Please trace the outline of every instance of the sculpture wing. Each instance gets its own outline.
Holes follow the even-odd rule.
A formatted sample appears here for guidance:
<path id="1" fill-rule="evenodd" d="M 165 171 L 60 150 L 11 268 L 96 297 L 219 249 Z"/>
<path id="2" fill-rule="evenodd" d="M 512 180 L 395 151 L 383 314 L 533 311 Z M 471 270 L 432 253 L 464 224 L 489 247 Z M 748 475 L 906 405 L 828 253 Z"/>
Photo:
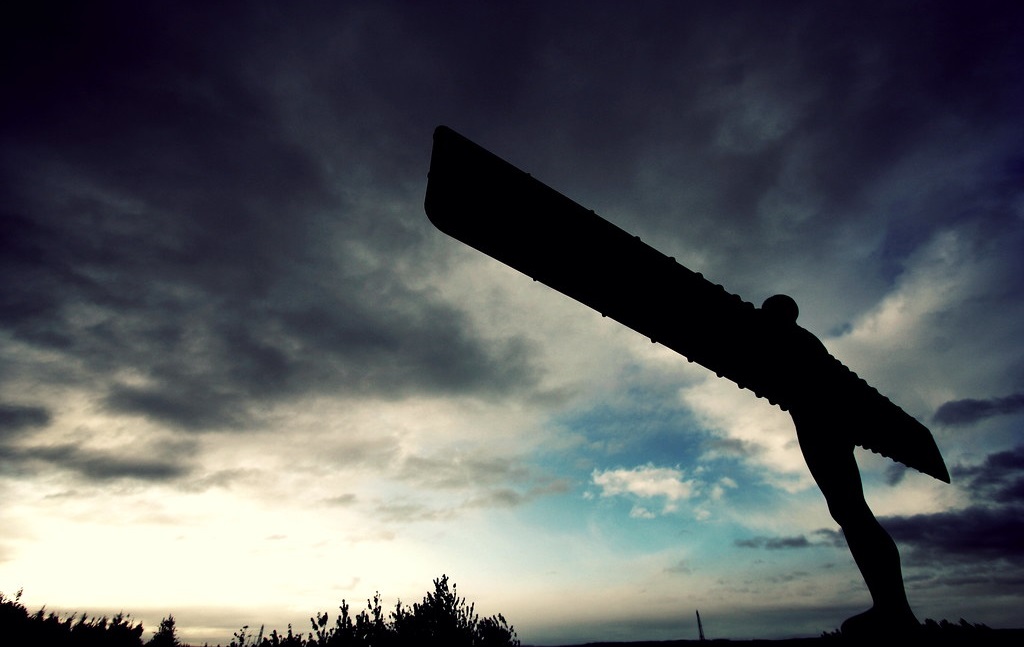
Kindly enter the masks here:
<path id="1" fill-rule="evenodd" d="M 443 125 L 436 129 L 424 206 L 429 219 L 441 231 L 584 304 L 750 390 L 787 410 L 801 394 L 785 375 L 778 352 L 781 331 L 759 309 L 660 252 Z M 813 380 L 824 380 L 843 393 L 850 426 L 859 429 L 855 443 L 948 483 L 950 477 L 929 429 L 879 393 L 826 351 L 816 367 Z"/>

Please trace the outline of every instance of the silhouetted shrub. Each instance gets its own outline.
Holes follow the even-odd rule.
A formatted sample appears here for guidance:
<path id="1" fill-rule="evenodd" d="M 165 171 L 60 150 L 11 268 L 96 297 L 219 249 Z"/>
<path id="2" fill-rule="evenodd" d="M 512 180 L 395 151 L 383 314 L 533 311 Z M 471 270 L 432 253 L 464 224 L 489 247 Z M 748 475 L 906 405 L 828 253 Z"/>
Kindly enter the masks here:
<path id="1" fill-rule="evenodd" d="M 229 647 L 414 647 L 441 645 L 448 647 L 518 647 L 520 643 L 513 626 L 500 614 L 482 619 L 475 612 L 474 606 L 458 596 L 456 584 L 449 585 L 449 577 L 443 575 L 434 581 L 434 591 L 428 593 L 421 602 L 405 608 L 399 600 L 392 612 L 385 617 L 379 592 L 367 601 L 367 608 L 353 616 L 349 604 L 344 600 L 332 625 L 328 613 L 319 613 L 310 618 L 311 632 L 305 640 L 289 626 L 287 635 L 281 636 L 275 630 L 268 636 L 263 636 L 263 627 L 255 636 L 245 626 L 235 634 Z"/>
<path id="2" fill-rule="evenodd" d="M 318 613 L 310 619 L 312 632 L 305 638 L 289 627 L 283 636 L 275 630 L 265 636 L 263 625 L 254 634 L 246 624 L 234 636 L 228 647 L 427 647 L 434 645 L 449 647 L 519 647 L 520 643 L 514 629 L 501 614 L 480 619 L 474 606 L 458 595 L 456 586 L 444 575 L 434 581 L 434 590 L 426 595 L 421 602 L 405 608 L 399 600 L 390 615 L 384 613 L 379 592 L 367 601 L 367 608 L 353 616 L 347 602 L 343 600 L 334 623 L 330 625 L 328 613 Z M 0 593 L 0 642 L 4 645 L 60 647 L 142 647 L 142 623 L 134 624 L 123 614 L 108 618 L 91 619 L 84 615 L 76 620 L 76 614 L 65 617 L 41 609 L 31 616 L 20 602 L 20 590 L 13 600 Z M 180 647 L 174 615 L 167 615 L 146 646 L 151 647 Z"/>
<path id="3" fill-rule="evenodd" d="M 465 598 L 458 598 L 456 585 L 449 588 L 447 575 L 434 581 L 435 591 L 427 594 L 421 603 L 414 604 L 411 611 L 394 617 L 394 629 L 399 642 L 404 645 L 418 645 L 430 643 L 449 645 L 453 647 L 472 647 L 480 618 L 474 613 L 474 605 L 466 605 Z"/>
<path id="4" fill-rule="evenodd" d="M 23 591 L 19 590 L 14 599 L 7 598 L 4 594 L 0 592 L 0 631 L 11 640 L 11 644 L 27 644 L 29 632 L 29 618 L 26 608 L 19 603 Z"/>
<path id="5" fill-rule="evenodd" d="M 334 625 L 328 628 L 328 615 L 324 613 L 310 619 L 313 631 L 306 647 L 399 647 L 427 645 L 443 645 L 453 647 L 515 647 L 520 644 L 513 627 L 500 615 L 480 619 L 473 606 L 458 596 L 456 584 L 449 585 L 449 578 L 445 575 L 434 581 L 434 591 L 427 594 L 420 603 L 414 603 L 410 609 L 398 602 L 388 618 L 384 616 L 379 592 L 367 604 L 367 608 L 353 617 L 348 604 L 344 600 Z"/>
<path id="6" fill-rule="evenodd" d="M 129 617 L 119 613 L 112 618 L 90 618 L 83 614 L 76 622 L 77 613 L 63 618 L 53 612 L 47 614 L 44 607 L 31 616 L 20 602 L 22 593 L 20 590 L 12 600 L 0 592 L 0 636 L 7 645 L 37 645 L 51 647 L 142 647 L 142 623 L 134 624 Z"/>

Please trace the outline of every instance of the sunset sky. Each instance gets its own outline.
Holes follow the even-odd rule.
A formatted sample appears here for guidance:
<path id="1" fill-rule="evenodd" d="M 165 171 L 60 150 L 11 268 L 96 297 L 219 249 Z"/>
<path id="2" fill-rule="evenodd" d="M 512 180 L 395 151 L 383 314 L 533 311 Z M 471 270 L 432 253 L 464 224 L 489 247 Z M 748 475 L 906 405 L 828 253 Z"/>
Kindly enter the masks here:
<path id="1" fill-rule="evenodd" d="M 910 601 L 919 617 L 1021 627 L 1024 586 L 1024 6 L 1019 2 L 781 2 L 35 2 L 1 10 L 0 49 L 0 591 L 30 607 L 100 615 L 126 611 L 152 631 L 171 612 L 185 641 L 227 644 L 241 625 L 307 631 L 309 616 L 381 593 L 386 605 L 417 602 L 446 573 L 482 615 L 505 614 L 525 644 L 697 638 L 696 609 L 710 639 L 817 635 L 870 605 L 863 581 L 802 460 L 789 415 L 668 350 L 437 231 L 422 210 L 433 129 L 444 123 L 755 305 L 778 292 L 800 303 L 800 320 L 844 363 L 930 428 L 953 476 L 949 485 L 858 449 L 868 500 L 900 546 Z"/>

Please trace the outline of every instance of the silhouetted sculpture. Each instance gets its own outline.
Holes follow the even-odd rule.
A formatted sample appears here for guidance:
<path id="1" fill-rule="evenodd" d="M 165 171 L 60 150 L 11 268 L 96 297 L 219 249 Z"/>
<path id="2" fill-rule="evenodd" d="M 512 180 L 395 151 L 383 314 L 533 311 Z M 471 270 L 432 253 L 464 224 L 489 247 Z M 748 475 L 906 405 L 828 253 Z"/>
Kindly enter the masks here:
<path id="1" fill-rule="evenodd" d="M 852 447 L 858 444 L 949 483 L 948 471 L 928 429 L 879 393 L 832 356 L 814 335 L 797 325 L 798 306 L 789 296 L 775 295 L 758 308 L 695 273 L 443 125 L 436 130 L 425 203 L 426 214 L 440 230 L 575 299 L 695 361 L 791 412 L 802 452 L 835 520 L 841 527 L 873 599 L 873 608 L 844 622 L 843 634 L 895 633 L 918 626 L 905 595 L 897 547 L 867 507 Z"/>
<path id="2" fill-rule="evenodd" d="M 812 476 L 825 497 L 830 514 L 842 529 L 850 550 L 872 597 L 873 605 L 870 610 L 846 620 L 842 626 L 843 635 L 900 634 L 919 626 L 906 597 L 897 546 L 873 515 L 864 497 L 859 470 L 853 452 L 859 430 L 850 426 L 842 394 L 833 392 L 828 384 L 814 378 L 831 357 L 823 345 L 814 335 L 797 325 L 798 307 L 793 299 L 784 294 L 767 298 L 761 308 L 776 330 L 776 338 L 782 341 L 778 353 L 787 360 L 779 364 L 778 377 L 792 386 L 795 396 L 788 410 L 795 424 L 800 448 Z"/>

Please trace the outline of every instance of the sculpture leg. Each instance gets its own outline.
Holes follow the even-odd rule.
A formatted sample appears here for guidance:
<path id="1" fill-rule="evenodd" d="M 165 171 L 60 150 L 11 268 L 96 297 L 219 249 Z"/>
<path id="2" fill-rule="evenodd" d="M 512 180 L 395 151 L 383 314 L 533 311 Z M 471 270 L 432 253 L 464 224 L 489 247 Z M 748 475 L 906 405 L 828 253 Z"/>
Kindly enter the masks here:
<path id="1" fill-rule="evenodd" d="M 853 452 L 853 446 L 836 427 L 834 415 L 815 412 L 792 412 L 800 447 L 812 476 L 825 497 L 831 516 L 841 527 L 853 557 L 865 581 L 873 602 L 871 609 L 844 622 L 842 628 L 844 634 L 860 635 L 871 634 L 890 635 L 907 631 L 919 626 L 906 597 L 898 550 L 895 543 L 873 515 L 865 500 L 859 470 Z"/>

